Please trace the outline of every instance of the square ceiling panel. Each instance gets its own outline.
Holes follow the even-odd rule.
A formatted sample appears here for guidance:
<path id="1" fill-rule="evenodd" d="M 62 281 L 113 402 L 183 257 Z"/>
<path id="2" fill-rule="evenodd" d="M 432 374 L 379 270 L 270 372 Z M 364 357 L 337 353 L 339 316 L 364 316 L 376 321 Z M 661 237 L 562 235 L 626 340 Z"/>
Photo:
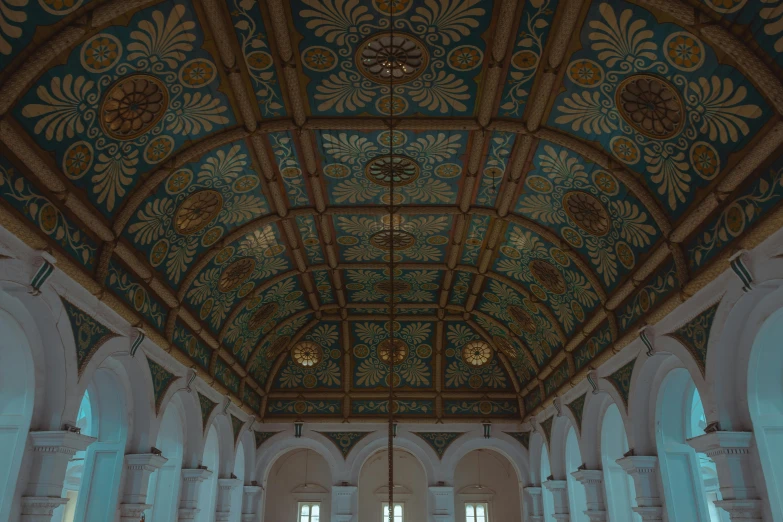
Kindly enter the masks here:
<path id="1" fill-rule="evenodd" d="M 423 0 L 410 0 L 402 2 L 371 1 L 291 0 L 290 6 L 295 28 L 301 36 L 298 49 L 311 114 L 319 116 L 389 115 L 468 116 L 474 114 L 483 68 L 486 43 L 483 35 L 489 30 L 494 2 L 490 0 L 478 2 L 458 2 Z M 389 82 L 394 83 L 394 97 L 390 96 Z"/>
<path id="2" fill-rule="evenodd" d="M 463 166 L 463 156 L 466 151 L 469 133 L 453 131 L 429 131 L 425 132 L 393 131 L 394 143 L 390 131 L 361 132 L 357 131 L 320 131 L 318 135 L 318 144 L 329 201 L 333 205 L 350 205 L 389 204 L 392 179 L 394 184 L 394 202 L 403 205 L 452 205 L 456 203 Z"/>
<path id="3" fill-rule="evenodd" d="M 344 277 L 345 287 L 348 291 L 348 301 L 355 303 L 389 303 L 393 288 L 395 301 L 403 303 L 436 303 L 443 273 L 439 270 L 407 270 L 397 268 L 393 282 L 389 277 L 389 269 L 344 269 Z"/>

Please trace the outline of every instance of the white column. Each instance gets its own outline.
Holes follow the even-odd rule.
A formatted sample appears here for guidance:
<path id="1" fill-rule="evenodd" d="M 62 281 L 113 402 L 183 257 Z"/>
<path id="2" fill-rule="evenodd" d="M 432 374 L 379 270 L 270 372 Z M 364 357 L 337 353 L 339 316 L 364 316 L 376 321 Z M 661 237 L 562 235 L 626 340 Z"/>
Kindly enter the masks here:
<path id="1" fill-rule="evenodd" d="M 125 481 L 124 492 L 121 498 L 120 507 L 120 521 L 125 522 L 138 522 L 144 512 L 153 506 L 146 503 L 149 481 L 152 473 L 164 465 L 167 459 L 161 456 L 152 454 L 125 454 Z"/>
<path id="2" fill-rule="evenodd" d="M 67 503 L 67 499 L 61 497 L 68 463 L 77 451 L 83 451 L 97 439 L 69 431 L 38 431 L 29 433 L 29 444 L 28 448 L 32 453 L 29 466 L 29 477 L 27 485 L 24 489 L 21 500 L 21 522 L 51 522 L 54 509 Z"/>
<path id="3" fill-rule="evenodd" d="M 182 484 L 180 490 L 180 499 L 178 513 L 178 520 L 181 521 L 193 520 L 199 511 L 198 504 L 198 499 L 201 483 L 211 476 L 212 472 L 206 469 L 182 469 Z"/>
<path id="4" fill-rule="evenodd" d="M 543 502 L 542 489 L 540 486 L 528 486 L 523 488 L 524 497 L 526 498 L 526 502 L 527 510 L 526 508 L 527 518 L 532 522 L 544 522 Z"/>
<path id="5" fill-rule="evenodd" d="M 633 479 L 635 487 L 637 507 L 632 508 L 646 521 L 663 521 L 663 504 L 659 486 L 660 482 L 658 476 L 658 458 L 654 456 L 627 456 L 616 461 Z"/>
<path id="6" fill-rule="evenodd" d="M 567 481 L 563 480 L 548 480 L 542 484 L 546 488 L 552 493 L 554 500 L 554 518 L 559 521 L 566 522 L 570 522 L 570 513 L 568 496 Z"/>
<path id="7" fill-rule="evenodd" d="M 433 486 L 429 488 L 429 501 L 431 517 L 432 522 L 454 522 L 455 518 L 454 511 L 454 492 L 453 487 L 447 486 Z"/>
<path id="8" fill-rule="evenodd" d="M 762 502 L 759 498 L 754 477 L 754 467 L 756 459 L 752 458 L 751 449 L 756 450 L 752 432 L 730 432 L 718 431 L 699 436 L 687 441 L 696 451 L 704 453 L 714 461 L 716 465 L 721 494 L 723 500 L 715 502 L 715 505 L 727 511 L 732 521 L 762 522 Z"/>
<path id="9" fill-rule="evenodd" d="M 603 522 L 608 521 L 605 500 L 603 474 L 603 470 L 590 470 L 584 469 L 572 473 L 572 476 L 585 487 L 587 510 L 585 513 L 591 522 Z"/>
<path id="10" fill-rule="evenodd" d="M 358 509 L 357 486 L 332 486 L 332 493 L 331 505 L 332 513 L 332 522 L 352 522 L 354 517 L 358 517 Z"/>
<path id="11" fill-rule="evenodd" d="M 241 518 L 241 522 L 257 522 L 261 517 L 259 514 L 259 509 L 260 499 L 264 489 L 260 486 L 243 486 L 243 492 Z"/>
<path id="12" fill-rule="evenodd" d="M 216 507 L 215 520 L 217 522 L 226 522 L 230 520 L 231 516 L 231 510 L 232 504 L 231 499 L 233 490 L 243 485 L 239 479 L 225 478 L 218 478 L 218 487 Z"/>

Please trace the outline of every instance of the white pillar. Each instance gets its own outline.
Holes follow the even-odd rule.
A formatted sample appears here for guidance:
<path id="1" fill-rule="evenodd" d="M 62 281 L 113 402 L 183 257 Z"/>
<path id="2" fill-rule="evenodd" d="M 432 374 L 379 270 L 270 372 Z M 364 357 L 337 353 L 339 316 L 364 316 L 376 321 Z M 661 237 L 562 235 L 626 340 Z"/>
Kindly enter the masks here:
<path id="1" fill-rule="evenodd" d="M 124 492 L 121 498 L 120 507 L 120 521 L 125 522 L 138 522 L 144 512 L 153 506 L 146 504 L 149 481 L 152 473 L 164 465 L 167 459 L 161 456 L 152 454 L 125 454 L 125 481 Z"/>
<path id="2" fill-rule="evenodd" d="M 358 517 L 358 509 L 357 486 L 332 486 L 332 493 L 331 505 L 332 513 L 332 522 L 352 522 L 354 517 Z"/>
<path id="3" fill-rule="evenodd" d="M 603 475 L 603 470 L 591 470 L 583 469 L 572 473 L 572 476 L 584 486 L 586 497 L 587 510 L 585 513 L 591 522 L 604 522 L 608 520 L 606 508 Z"/>
<path id="4" fill-rule="evenodd" d="M 754 468 L 758 459 L 753 457 L 751 450 L 755 451 L 755 445 L 752 432 L 730 432 L 718 431 L 705 434 L 687 441 L 696 451 L 704 453 L 714 461 L 716 465 L 722 500 L 716 501 L 715 505 L 727 511 L 732 521 L 762 522 L 762 502 L 759 498 L 755 483 Z"/>
<path id="5" fill-rule="evenodd" d="M 563 480 L 548 480 L 542 484 L 546 488 L 552 493 L 554 500 L 554 518 L 559 521 L 566 522 L 570 522 L 570 512 L 568 496 L 567 481 Z"/>
<path id="6" fill-rule="evenodd" d="M 243 486 L 243 493 L 241 517 L 241 522 L 257 522 L 260 517 L 259 510 L 260 499 L 264 489 L 260 486 Z"/>
<path id="7" fill-rule="evenodd" d="M 239 479 L 225 478 L 218 478 L 218 487 L 216 507 L 215 520 L 217 522 L 229 522 L 231 517 L 232 497 L 232 493 L 234 489 L 240 487 L 242 484 Z"/>
<path id="8" fill-rule="evenodd" d="M 453 487 L 447 486 L 433 486 L 429 488 L 429 501 L 431 517 L 432 522 L 455 522 L 454 507 L 455 503 L 454 498 L 454 491 Z"/>
<path id="9" fill-rule="evenodd" d="M 83 451 L 97 439 L 69 431 L 34 431 L 29 433 L 29 443 L 28 450 L 32 452 L 29 467 L 29 478 L 21 499 L 21 522 L 51 522 L 54 510 L 58 507 L 67 503 L 67 499 L 61 497 L 68 463 L 77 451 Z"/>
<path id="10" fill-rule="evenodd" d="M 212 472 L 206 469 L 182 469 L 182 484 L 180 490 L 180 499 L 178 513 L 178 520 L 181 521 L 193 520 L 199 511 L 198 504 L 198 499 L 201 483 L 211 476 Z"/>
<path id="11" fill-rule="evenodd" d="M 526 502 L 527 510 L 526 508 L 527 518 L 532 522 L 544 522 L 543 502 L 542 489 L 540 486 L 528 486 L 523 488 L 524 497 L 526 498 Z"/>
<path id="12" fill-rule="evenodd" d="M 663 521 L 663 506 L 662 497 L 659 486 L 658 461 L 657 456 L 627 456 L 616 461 L 633 479 L 635 487 L 637 507 L 632 508 L 646 521 Z"/>

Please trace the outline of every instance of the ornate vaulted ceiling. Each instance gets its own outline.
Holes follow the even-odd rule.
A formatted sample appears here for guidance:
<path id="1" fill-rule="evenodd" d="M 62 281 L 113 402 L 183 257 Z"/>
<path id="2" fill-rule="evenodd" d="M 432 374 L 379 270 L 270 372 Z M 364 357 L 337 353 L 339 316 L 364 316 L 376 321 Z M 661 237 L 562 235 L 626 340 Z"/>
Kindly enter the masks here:
<path id="1" fill-rule="evenodd" d="M 360 419 L 386 415 L 390 357 L 395 357 L 396 413 L 408 419 L 520 418 L 532 413 L 636 336 L 639 327 L 670 310 L 724 269 L 727 257 L 778 228 L 781 187 L 783 4 L 780 0 L 365 0 L 109 0 L 0 0 L 0 141 L 1 223 L 34 244 L 43 236 L 65 270 L 216 387 L 261 418 Z M 388 319 L 391 290 L 398 304 L 395 323 Z M 395 58 L 393 96 L 389 89 L 389 56 Z M 392 284 L 388 267 L 393 243 L 396 268 Z M 399 340 L 393 347 L 386 338 L 393 327 Z M 388 205 L 398 206 L 394 221 L 388 218 Z"/>

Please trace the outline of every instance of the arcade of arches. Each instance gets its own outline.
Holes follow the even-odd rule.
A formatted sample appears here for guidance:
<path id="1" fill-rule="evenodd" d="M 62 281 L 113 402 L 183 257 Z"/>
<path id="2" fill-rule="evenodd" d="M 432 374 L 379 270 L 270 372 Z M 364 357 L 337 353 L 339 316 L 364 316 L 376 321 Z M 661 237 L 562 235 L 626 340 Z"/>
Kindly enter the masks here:
<path id="1" fill-rule="evenodd" d="M 0 522 L 595 522 L 783 522 L 783 0 L 0 0 Z"/>

